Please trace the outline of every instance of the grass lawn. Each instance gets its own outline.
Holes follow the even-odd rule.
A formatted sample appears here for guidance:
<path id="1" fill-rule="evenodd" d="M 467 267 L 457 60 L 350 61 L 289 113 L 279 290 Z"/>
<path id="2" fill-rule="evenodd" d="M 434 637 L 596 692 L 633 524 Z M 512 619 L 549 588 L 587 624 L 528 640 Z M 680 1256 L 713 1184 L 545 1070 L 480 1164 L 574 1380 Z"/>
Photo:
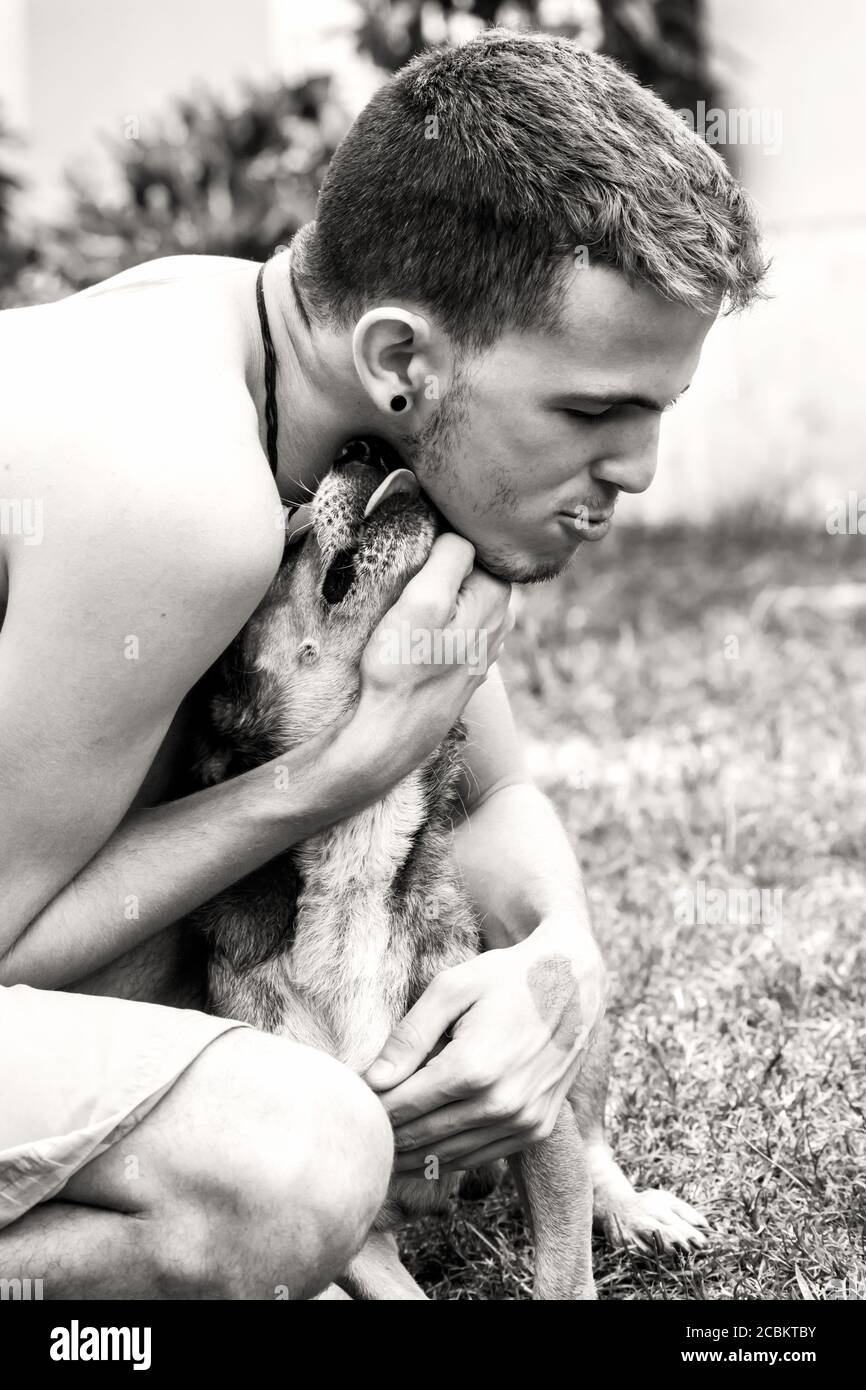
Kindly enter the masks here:
<path id="1" fill-rule="evenodd" d="M 613 975 L 614 1063 L 608 1128 L 618 1160 L 638 1186 L 667 1186 L 706 1213 L 715 1233 L 707 1250 L 690 1257 L 654 1258 L 595 1250 L 599 1296 L 608 1299 L 866 1299 L 866 1009 L 866 608 L 846 585 L 866 583 L 866 539 L 729 523 L 714 530 L 622 530 L 584 551 L 564 579 L 529 592 L 502 666 L 540 784 L 550 793 L 579 849 L 596 929 Z M 408 1264 L 433 1299 L 524 1299 L 531 1290 L 531 1258 L 514 1192 L 506 1185 L 482 1203 L 461 1203 L 447 1219 L 422 1222 L 403 1236 Z M 762 910 L 738 920 L 745 890 L 765 889 Z M 684 919 L 690 893 L 696 902 L 695 925 Z"/>

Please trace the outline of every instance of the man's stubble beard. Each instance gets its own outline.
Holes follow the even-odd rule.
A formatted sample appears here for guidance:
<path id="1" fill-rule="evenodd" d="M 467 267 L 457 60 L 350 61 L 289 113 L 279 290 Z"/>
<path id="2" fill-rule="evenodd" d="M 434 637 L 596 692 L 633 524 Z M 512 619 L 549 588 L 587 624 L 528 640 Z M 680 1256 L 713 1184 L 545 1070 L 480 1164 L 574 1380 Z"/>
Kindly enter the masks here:
<path id="1" fill-rule="evenodd" d="M 463 367 L 457 369 L 448 392 L 431 418 L 417 434 L 401 442 L 401 451 L 409 468 L 415 472 L 423 487 L 426 481 L 436 479 L 446 490 L 452 479 L 456 483 L 459 474 L 461 441 L 465 434 L 471 399 L 471 387 L 467 370 Z M 574 553 L 565 560 L 551 564 L 527 563 L 493 546 L 478 543 L 467 537 L 475 545 L 477 562 L 491 574 L 509 583 L 529 584 L 546 582 L 560 575 L 574 557 Z M 488 512 L 517 511 L 517 500 L 504 478 L 489 497 L 483 500 L 478 509 Z"/>

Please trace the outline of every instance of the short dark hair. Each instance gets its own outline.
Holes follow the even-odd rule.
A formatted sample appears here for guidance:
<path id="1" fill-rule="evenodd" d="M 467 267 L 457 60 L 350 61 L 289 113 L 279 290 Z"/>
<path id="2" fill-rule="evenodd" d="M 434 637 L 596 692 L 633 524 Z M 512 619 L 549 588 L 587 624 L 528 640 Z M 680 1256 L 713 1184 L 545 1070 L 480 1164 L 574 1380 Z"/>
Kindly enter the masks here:
<path id="1" fill-rule="evenodd" d="M 744 307 L 755 298 L 766 266 L 750 201 L 721 158 L 668 106 L 611 59 L 583 49 L 571 39 L 495 28 L 466 44 L 426 51 L 383 84 L 357 118 L 331 160 L 319 197 L 315 222 L 299 232 L 296 265 L 304 299 L 314 318 L 346 327 L 373 304 L 409 298 L 435 314 L 458 346 L 472 351 L 490 347 L 507 327 L 524 328 L 556 322 L 563 257 L 582 247 L 588 260 L 620 270 L 628 279 L 707 314 Z"/>

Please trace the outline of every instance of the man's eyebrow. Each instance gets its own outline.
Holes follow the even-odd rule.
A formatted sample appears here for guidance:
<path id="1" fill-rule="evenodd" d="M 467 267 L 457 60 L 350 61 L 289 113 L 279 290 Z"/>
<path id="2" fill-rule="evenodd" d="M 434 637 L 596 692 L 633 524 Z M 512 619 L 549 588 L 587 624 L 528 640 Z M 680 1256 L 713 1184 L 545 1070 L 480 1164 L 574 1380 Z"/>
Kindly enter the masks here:
<path id="1" fill-rule="evenodd" d="M 690 382 L 669 401 L 661 401 L 640 394 L 622 393 L 596 393 L 589 391 L 577 391 L 568 393 L 568 398 L 585 405 L 592 405 L 604 409 L 620 406 L 635 406 L 655 412 L 661 413 L 670 408 L 689 388 Z"/>

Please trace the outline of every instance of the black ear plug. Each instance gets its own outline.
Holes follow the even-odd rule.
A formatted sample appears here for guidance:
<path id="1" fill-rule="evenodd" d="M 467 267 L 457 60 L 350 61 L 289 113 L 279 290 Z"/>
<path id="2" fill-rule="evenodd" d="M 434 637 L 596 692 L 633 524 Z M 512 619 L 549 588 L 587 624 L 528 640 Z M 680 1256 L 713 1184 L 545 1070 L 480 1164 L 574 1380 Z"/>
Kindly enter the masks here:
<path id="1" fill-rule="evenodd" d="M 390 404 L 392 410 L 399 413 L 403 411 L 407 406 L 408 402 L 406 397 L 398 394 L 392 397 Z"/>

